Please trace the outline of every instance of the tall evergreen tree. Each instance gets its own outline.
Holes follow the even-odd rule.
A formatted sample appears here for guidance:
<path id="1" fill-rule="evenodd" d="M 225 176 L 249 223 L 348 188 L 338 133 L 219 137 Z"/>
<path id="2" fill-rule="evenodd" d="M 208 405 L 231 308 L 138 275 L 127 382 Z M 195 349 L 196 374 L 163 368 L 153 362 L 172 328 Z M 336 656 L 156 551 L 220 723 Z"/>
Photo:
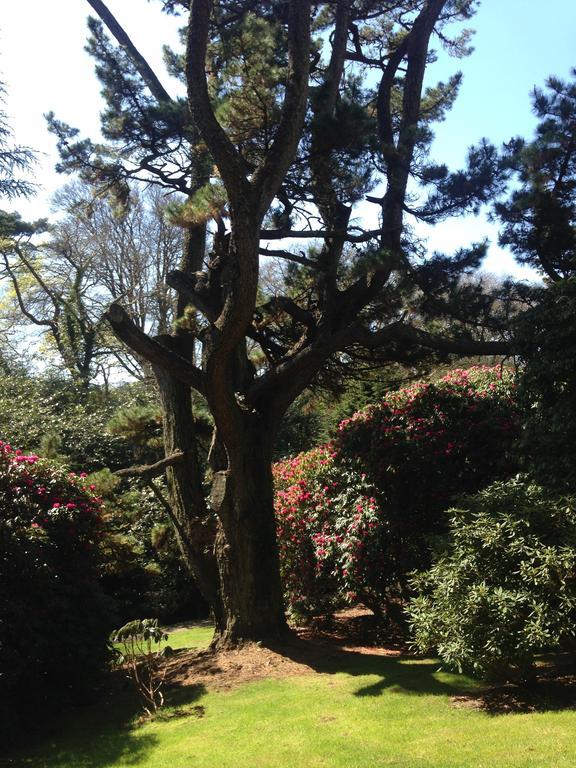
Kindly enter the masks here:
<path id="1" fill-rule="evenodd" d="M 514 139 L 505 147 L 504 160 L 518 184 L 506 200 L 496 204 L 495 211 L 503 226 L 500 243 L 509 246 L 519 261 L 541 271 L 549 281 L 555 282 L 576 275 L 576 70 L 573 70 L 573 80 L 567 83 L 555 77 L 548 78 L 545 89 L 535 89 L 533 99 L 534 112 L 539 120 L 535 138 L 529 142 L 522 139 Z"/>
<path id="2" fill-rule="evenodd" d="M 522 451 L 526 465 L 542 484 L 573 493 L 576 483 L 576 463 L 573 458 L 576 435 L 576 274 L 576 70 L 572 70 L 572 81 L 565 82 L 555 77 L 548 78 L 545 89 L 536 89 L 533 98 L 534 112 L 539 120 L 533 141 L 514 139 L 505 148 L 503 159 L 515 183 L 507 197 L 495 204 L 495 213 L 503 225 L 500 243 L 510 247 L 519 261 L 539 271 L 545 282 L 527 291 L 531 307 L 518 318 L 514 331 L 516 348 L 523 365 L 520 395 L 526 407 Z"/>
<path id="3" fill-rule="evenodd" d="M 169 71 L 186 82 L 188 100 L 173 99 L 101 0 L 87 0 L 101 20 L 91 22 L 90 51 L 96 59 L 107 107 L 103 115 L 104 146 L 78 139 L 74 130 L 51 117 L 51 128 L 59 137 L 63 169 L 78 169 L 93 182 L 107 185 L 122 202 L 127 178 L 142 178 L 185 195 L 186 201 L 173 207 L 173 216 L 186 230 L 182 265 L 166 278 L 180 296 L 175 330 L 152 337 L 140 330 L 118 303 L 106 315 L 118 337 L 150 362 L 158 381 L 164 413 L 165 461 L 143 471 L 168 473 L 173 519 L 184 554 L 215 614 L 217 643 L 277 637 L 286 631 L 275 534 L 271 462 L 274 440 L 287 408 L 304 389 L 315 382 L 331 359 L 342 361 L 359 350 L 378 353 L 381 361 L 411 360 L 431 349 L 459 355 L 506 352 L 508 345 L 491 325 L 479 336 L 476 309 L 487 300 L 460 280 L 480 263 L 485 246 L 476 244 L 453 255 L 427 257 L 409 227 L 410 218 L 430 221 L 476 209 L 501 182 L 497 153 L 487 143 L 471 154 L 468 169 L 454 174 L 427 159 L 434 121 L 441 119 L 456 97 L 460 76 L 424 89 L 424 73 L 433 56 L 432 40 L 458 57 L 467 53 L 468 32 L 451 39 L 450 24 L 471 18 L 475 0 L 398 0 L 386 4 L 357 0 L 312 4 L 304 0 L 260 3 L 249 0 L 164 1 L 165 10 L 184 15 L 185 56 L 168 51 Z M 191 390 L 205 398 L 215 423 L 209 460 L 212 490 L 206 499 L 195 439 Z M 259 285 L 259 262 L 264 255 L 289 266 L 289 282 L 267 295 Z M 364 199 L 376 206 L 379 224 L 369 229 L 355 219 L 355 206 Z"/>

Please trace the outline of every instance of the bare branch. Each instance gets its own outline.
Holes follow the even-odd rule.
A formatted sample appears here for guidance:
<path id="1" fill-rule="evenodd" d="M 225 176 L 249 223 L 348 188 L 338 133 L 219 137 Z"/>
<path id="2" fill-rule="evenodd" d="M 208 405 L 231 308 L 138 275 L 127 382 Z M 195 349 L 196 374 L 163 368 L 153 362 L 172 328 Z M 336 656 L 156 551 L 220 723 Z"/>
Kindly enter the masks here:
<path id="1" fill-rule="evenodd" d="M 12 283 L 19 308 L 23 315 L 31 322 L 36 325 L 48 327 L 54 332 L 56 328 L 55 322 L 50 320 L 43 320 L 39 319 L 28 310 L 25 304 L 16 275 L 15 274 L 10 265 L 6 254 L 4 252 L 3 258 L 6 271 Z"/>

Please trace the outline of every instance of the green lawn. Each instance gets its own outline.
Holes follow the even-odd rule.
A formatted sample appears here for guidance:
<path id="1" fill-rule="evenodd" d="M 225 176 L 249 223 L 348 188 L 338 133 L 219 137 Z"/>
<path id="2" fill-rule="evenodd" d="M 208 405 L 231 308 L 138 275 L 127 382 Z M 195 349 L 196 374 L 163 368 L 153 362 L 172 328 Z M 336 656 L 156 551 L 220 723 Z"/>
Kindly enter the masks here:
<path id="1" fill-rule="evenodd" d="M 163 642 L 160 647 L 169 646 L 174 650 L 195 647 L 199 648 L 208 646 L 213 635 L 213 626 L 208 622 L 203 623 L 195 626 L 188 626 L 172 630 L 168 630 L 169 636 L 167 642 Z M 121 647 L 119 643 L 116 647 Z"/>
<path id="2" fill-rule="evenodd" d="M 350 654 L 347 661 L 331 668 L 328 661 L 316 675 L 252 682 L 230 690 L 206 692 L 203 688 L 182 690 L 173 706 L 166 708 L 161 718 L 140 726 L 127 719 L 126 707 L 120 701 L 79 710 L 59 735 L 33 748 L 0 760 L 0 766 L 42 768 L 348 768 L 388 766 L 407 768 L 573 768 L 576 764 L 576 711 L 570 710 L 523 714 L 491 715 L 475 710 L 454 708 L 448 697 L 470 689 L 474 684 L 464 677 L 440 672 L 433 660 L 398 659 Z M 172 632 L 170 643 L 174 648 L 208 643 L 210 632 L 206 627 Z M 203 712 L 194 711 L 194 707 L 203 707 Z"/>

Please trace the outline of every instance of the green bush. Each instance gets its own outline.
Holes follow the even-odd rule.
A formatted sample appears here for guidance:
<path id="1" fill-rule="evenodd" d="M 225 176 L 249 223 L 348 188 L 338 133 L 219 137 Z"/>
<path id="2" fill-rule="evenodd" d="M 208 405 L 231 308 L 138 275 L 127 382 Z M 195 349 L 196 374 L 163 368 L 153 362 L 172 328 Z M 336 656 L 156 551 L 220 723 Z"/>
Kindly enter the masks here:
<path id="1" fill-rule="evenodd" d="M 485 678 L 530 677 L 535 654 L 544 650 L 558 648 L 565 640 L 574 636 L 576 603 L 576 501 L 572 498 L 552 497 L 545 489 L 520 476 L 506 482 L 497 482 L 474 496 L 462 499 L 459 507 L 451 511 L 450 546 L 429 571 L 414 577 L 413 586 L 419 595 L 411 601 L 408 612 L 416 647 L 425 653 L 435 648 L 446 666 Z"/>
<path id="2" fill-rule="evenodd" d="M 32 377 L 23 375 L 0 377 L 0 432 L 5 440 L 27 451 L 32 451 L 48 458 L 56 458 L 68 467 L 76 471 L 91 471 L 107 467 L 114 469 L 130 465 L 134 459 L 134 445 L 126 438 L 112 433 L 108 428 L 108 423 L 120 407 L 136 402 L 145 397 L 138 386 L 120 388 L 107 398 L 96 388 L 87 396 L 81 395 L 70 381 L 46 377 Z"/>
<path id="3" fill-rule="evenodd" d="M 21 727 L 44 721 L 39 714 L 90 693 L 96 673 L 101 669 L 108 656 L 107 638 L 113 617 L 111 603 L 103 594 L 99 582 L 101 564 L 99 543 L 102 535 L 101 503 L 83 479 L 33 455 L 25 455 L 0 442 L 0 679 L 2 683 L 2 696 L 0 700 L 0 721 L 9 728 L 8 737 L 16 735 Z"/>
<path id="4" fill-rule="evenodd" d="M 173 527 L 163 506 L 150 488 L 135 479 L 119 479 L 106 470 L 88 476 L 106 501 L 106 531 L 101 543 L 105 560 L 101 584 L 106 593 L 114 598 L 120 621 L 130 621 L 144 614 L 157 616 L 164 624 L 208 616 L 208 609 L 181 557 Z M 157 478 L 156 485 L 166 497 L 168 491 Z"/>

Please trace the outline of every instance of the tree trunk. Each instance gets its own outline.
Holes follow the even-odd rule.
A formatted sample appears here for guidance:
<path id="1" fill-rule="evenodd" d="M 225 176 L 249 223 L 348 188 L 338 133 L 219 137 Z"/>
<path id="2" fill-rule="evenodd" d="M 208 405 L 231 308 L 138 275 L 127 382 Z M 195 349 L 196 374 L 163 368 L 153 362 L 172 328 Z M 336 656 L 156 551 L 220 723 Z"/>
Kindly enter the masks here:
<path id="1" fill-rule="evenodd" d="M 229 468 L 215 473 L 210 501 L 219 521 L 215 544 L 215 550 L 220 577 L 223 609 L 222 622 L 216 624 L 215 647 L 229 647 L 247 641 L 274 641 L 290 635 L 285 616 L 276 535 L 273 482 L 271 466 L 271 438 L 269 430 L 253 426 L 244 433 L 241 446 L 229 458 Z"/>
<path id="2" fill-rule="evenodd" d="M 202 487 L 202 471 L 198 459 L 196 447 L 196 433 L 189 386 L 178 381 L 160 368 L 155 368 L 154 372 L 158 383 L 163 413 L 163 433 L 166 456 L 182 451 L 185 455 L 184 462 L 167 468 L 166 472 L 170 501 L 171 515 L 180 549 L 186 565 L 204 598 L 210 606 L 217 626 L 222 624 L 222 603 L 220 595 L 218 569 L 214 555 L 215 523 L 207 508 Z"/>

